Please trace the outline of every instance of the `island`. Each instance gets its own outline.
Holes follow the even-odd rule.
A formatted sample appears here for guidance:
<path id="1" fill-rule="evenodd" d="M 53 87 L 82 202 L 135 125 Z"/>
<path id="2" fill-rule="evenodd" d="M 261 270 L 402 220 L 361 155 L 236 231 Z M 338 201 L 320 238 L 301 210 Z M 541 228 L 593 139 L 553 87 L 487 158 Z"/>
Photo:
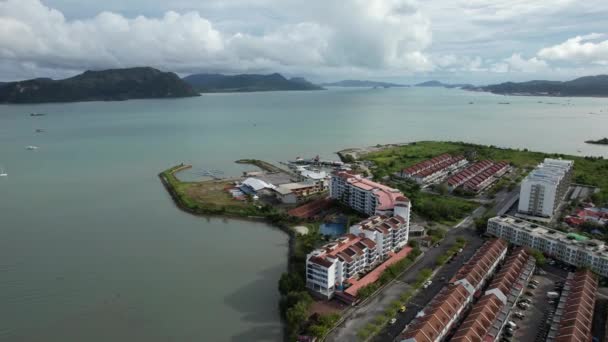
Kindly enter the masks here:
<path id="1" fill-rule="evenodd" d="M 417 87 L 434 87 L 453 88 L 465 88 L 474 87 L 470 84 L 454 84 L 444 83 L 436 80 L 432 80 L 424 82 L 420 83 L 414 85 Z"/>
<path id="2" fill-rule="evenodd" d="M 323 82 L 322 86 L 335 87 L 359 87 L 380 88 L 404 87 L 409 87 L 408 85 L 386 82 L 382 82 L 366 80 L 344 80 L 336 82 L 324 83 Z"/>
<path id="3" fill-rule="evenodd" d="M 390 297 L 375 311 L 382 313 L 350 334 L 347 339 L 333 337 L 328 340 L 366 340 L 382 332 L 399 310 L 405 311 L 413 300 L 418 301 L 417 292 L 424 290 L 435 272 L 462 252 L 471 255 L 481 245 L 488 220 L 505 217 L 519 194 L 519 186 L 528 173 L 548 158 L 573 162 L 572 185 L 564 210 L 575 212 L 585 203 L 595 203 L 598 207 L 608 205 L 608 161 L 600 157 L 584 157 L 481 145 L 462 142 L 421 141 L 411 143 L 380 145 L 338 151 L 339 161 L 322 160 L 318 157 L 271 164 L 254 158 L 235 161 L 255 168 L 238 176 L 223 178 L 220 172 L 204 172 L 208 179 L 197 181 L 181 181 L 177 173 L 193 167 L 185 164 L 176 165 L 158 174 L 161 181 L 179 209 L 195 215 L 227 217 L 268 222 L 289 235 L 288 271 L 281 276 L 278 287 L 281 294 L 280 311 L 285 320 L 288 339 L 295 340 L 299 335 L 325 339 L 341 321 L 364 316 L 365 306 L 356 306 L 367 298 L 381 294 Z M 391 219 L 391 214 L 411 221 L 409 232 L 411 239 L 407 244 L 393 247 L 390 255 L 371 265 L 355 279 L 340 285 L 341 296 L 323 299 L 308 286 L 306 274 L 312 255 L 322 255 L 333 248 L 361 242 L 363 233 L 345 234 L 358 226 L 378 224 Z M 383 192 L 387 196 L 378 196 L 378 202 L 390 200 L 394 211 L 382 217 L 357 201 L 349 201 L 349 194 L 329 194 L 328 189 L 333 181 L 344 181 L 343 187 L 357 186 L 368 191 L 367 197 Z M 395 285 L 394 279 L 401 279 L 407 273 L 411 292 L 383 291 Z M 403 229 L 403 221 L 396 219 L 383 227 L 390 229 Z M 337 300 L 356 307 L 352 310 L 330 303 Z M 339 233 L 327 228 L 339 221 L 343 229 Z M 328 267 L 334 258 L 312 260 Z M 365 240 L 357 248 L 372 248 L 377 245 Z M 542 262 L 542 253 L 532 250 L 534 257 Z M 421 244 L 432 247 L 433 253 L 426 253 Z M 434 170 L 416 174 L 422 168 Z M 589 235 L 587 230 L 578 233 Z M 600 238 L 608 239 L 607 233 Z"/>
<path id="4" fill-rule="evenodd" d="M 567 97 L 608 97 L 608 75 L 598 75 L 596 76 L 587 76 L 564 82 L 558 81 L 536 80 L 525 82 L 509 82 L 478 87 L 466 87 L 467 90 L 480 91 L 503 95 L 530 96 L 544 96 Z"/>
<path id="5" fill-rule="evenodd" d="M 48 78 L 40 78 L 16 82 L 7 83 L 0 87 L 0 103 L 35 103 L 58 102 L 97 101 L 115 101 L 133 99 L 170 98 L 190 97 L 199 95 L 190 85 L 180 79 L 175 73 L 165 72 L 149 67 L 138 67 L 123 69 L 113 69 L 98 71 L 88 71 L 70 78 L 59 80 L 55 80 Z"/>
<path id="6" fill-rule="evenodd" d="M 592 144 L 604 145 L 608 145 L 608 138 L 601 138 L 603 139 L 593 140 L 589 140 L 585 141 L 585 143 Z"/>
<path id="7" fill-rule="evenodd" d="M 271 91 L 287 91 L 322 90 L 323 88 L 309 82 L 305 79 L 300 77 L 296 77 L 288 79 L 277 73 L 267 75 L 247 74 L 233 75 L 211 74 L 192 74 L 182 79 L 199 92 L 204 93 L 229 92 L 248 92 Z"/>

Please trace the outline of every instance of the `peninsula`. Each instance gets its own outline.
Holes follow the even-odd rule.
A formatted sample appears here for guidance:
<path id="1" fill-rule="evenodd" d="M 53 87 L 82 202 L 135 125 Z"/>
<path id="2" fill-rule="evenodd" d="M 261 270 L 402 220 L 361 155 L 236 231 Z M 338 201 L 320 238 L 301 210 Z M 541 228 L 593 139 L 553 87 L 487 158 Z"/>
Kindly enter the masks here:
<path id="1" fill-rule="evenodd" d="M 558 81 L 536 80 L 517 83 L 513 82 L 509 82 L 478 87 L 466 87 L 467 90 L 481 91 L 504 95 L 537 96 L 574 97 L 608 97 L 608 75 L 599 75 L 597 76 L 587 76 L 564 82 Z"/>
<path id="2" fill-rule="evenodd" d="M 589 144 L 607 145 L 608 145 L 608 138 L 601 138 L 603 139 L 594 140 L 590 140 L 584 141 Z"/>
<path id="3" fill-rule="evenodd" d="M 182 79 L 199 92 L 204 93 L 227 92 L 247 92 L 301 90 L 322 90 L 323 88 L 309 82 L 303 78 L 296 77 L 288 79 L 277 73 L 267 75 L 247 74 L 233 75 L 211 74 L 193 74 Z"/>
<path id="4" fill-rule="evenodd" d="M 344 80 L 336 82 L 326 83 L 321 84 L 324 86 L 333 87 L 378 87 L 382 88 L 401 87 L 410 87 L 407 85 L 394 83 L 365 80 Z"/>
<path id="5" fill-rule="evenodd" d="M 59 80 L 55 80 L 48 78 L 40 78 L 16 82 L 7 83 L 0 87 L 0 103 L 34 103 L 57 102 L 102 101 L 115 101 L 133 99 L 166 98 L 173 98 L 199 96 L 191 86 L 180 79 L 176 74 L 169 72 L 164 72 L 148 67 L 137 67 L 125 69 L 113 69 L 98 71 L 88 71 L 70 78 Z"/>
<path id="6" fill-rule="evenodd" d="M 226 178 L 215 177 L 213 172 L 198 172 L 214 179 L 195 181 L 181 181 L 176 174 L 192 166 L 181 164 L 159 173 L 161 181 L 179 208 L 195 215 L 212 215 L 265 221 L 278 227 L 289 235 L 288 271 L 282 275 L 279 284 L 281 313 L 285 319 L 288 339 L 295 340 L 297 336 L 306 336 L 333 341 L 367 339 L 382 333 L 392 335 L 391 340 L 405 328 L 405 317 L 412 321 L 415 312 L 408 309 L 412 301 L 426 303 L 431 299 L 425 292 L 432 282 L 437 283 L 435 293 L 457 270 L 453 267 L 442 268 L 456 258 L 471 257 L 484 243 L 482 236 L 491 217 L 511 214 L 529 171 L 547 165 L 569 164 L 570 176 L 563 182 L 571 182 L 573 190 L 568 192 L 568 210 L 576 211 L 579 202 L 591 201 L 599 206 L 608 205 L 608 178 L 605 173 L 608 168 L 608 159 L 552 154 L 458 142 L 422 141 L 404 144 L 378 145 L 372 147 L 348 149 L 338 152 L 341 161 L 326 161 L 315 158 L 284 162 L 279 166 L 259 160 L 245 159 L 236 162 L 256 166 L 255 170 L 245 171 L 242 176 Z M 387 252 L 366 260 L 363 269 L 348 277 L 338 276 L 331 283 L 308 277 L 310 269 L 329 270 L 341 263 L 351 263 L 354 255 L 365 250 L 375 253 Z M 384 231 L 393 237 L 390 244 L 376 236 L 376 231 Z M 364 299 L 380 294 L 385 298 L 372 304 Z M 357 321 L 351 329 L 342 327 L 343 320 Z M 409 291 L 394 290 L 404 283 L 408 284 Z M 356 307 L 352 310 L 344 310 L 344 303 Z M 542 254 L 530 251 L 540 261 Z M 440 279 L 429 280 L 440 271 Z M 349 199 L 352 193 L 357 193 L 357 200 Z M 327 227 L 341 226 L 337 231 Z M 394 317 L 402 320 L 395 324 Z"/>

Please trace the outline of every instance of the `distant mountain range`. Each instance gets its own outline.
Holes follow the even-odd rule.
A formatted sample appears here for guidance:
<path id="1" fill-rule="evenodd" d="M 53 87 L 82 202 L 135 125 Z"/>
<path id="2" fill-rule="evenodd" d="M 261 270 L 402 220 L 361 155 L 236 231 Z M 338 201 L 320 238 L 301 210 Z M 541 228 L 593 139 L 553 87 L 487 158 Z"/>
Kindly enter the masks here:
<path id="1" fill-rule="evenodd" d="M 198 96 L 191 86 L 180 79 L 176 74 L 169 72 L 164 72 L 148 67 L 139 67 L 124 69 L 114 69 L 99 71 L 87 71 L 79 75 L 70 78 L 59 80 L 53 80 L 49 78 L 41 78 L 15 82 L 10 82 L 0 86 L 0 103 L 33 103 L 56 102 L 95 101 L 111 101 L 133 99 L 160 98 L 172 98 Z"/>
<path id="2" fill-rule="evenodd" d="M 408 87 L 408 85 L 399 84 L 393 83 L 364 80 L 343 80 L 337 82 L 327 83 L 323 83 L 322 86 L 335 87 L 381 87 L 385 88 L 396 87 Z"/>
<path id="3" fill-rule="evenodd" d="M 182 79 L 199 92 L 244 92 L 267 91 L 296 90 L 322 90 L 323 88 L 309 82 L 303 78 L 294 78 L 288 79 L 277 73 L 267 75 L 245 74 L 238 75 L 206 74 L 196 74 L 188 76 Z"/>
<path id="4" fill-rule="evenodd" d="M 416 84 L 415 86 L 418 87 L 436 87 L 455 88 L 464 88 L 473 87 L 473 85 L 469 84 L 450 84 L 439 82 L 441 81 L 431 80 L 433 81 L 428 81 Z"/>
<path id="5" fill-rule="evenodd" d="M 483 91 L 499 94 L 508 95 L 525 95 L 548 96 L 569 96 L 574 97 L 578 96 L 597 97 L 608 97 L 608 75 L 599 75 L 597 76 L 587 76 L 564 82 L 556 81 L 537 80 L 519 83 L 509 82 L 479 87 L 467 87 L 468 90 Z"/>

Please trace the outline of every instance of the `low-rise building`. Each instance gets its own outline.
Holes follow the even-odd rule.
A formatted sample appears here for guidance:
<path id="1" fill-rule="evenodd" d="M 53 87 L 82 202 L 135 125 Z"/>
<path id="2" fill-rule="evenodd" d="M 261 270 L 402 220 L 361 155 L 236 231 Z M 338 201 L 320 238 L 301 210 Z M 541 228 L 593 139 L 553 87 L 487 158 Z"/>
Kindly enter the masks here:
<path id="1" fill-rule="evenodd" d="M 288 204 L 294 204 L 306 197 L 322 192 L 324 189 L 322 183 L 313 181 L 308 182 L 303 182 L 282 184 L 277 187 L 273 189 L 278 199 L 282 202 Z"/>
<path id="2" fill-rule="evenodd" d="M 272 190 L 276 189 L 276 186 L 270 183 L 264 181 L 260 179 L 252 177 L 249 177 L 239 184 L 238 187 L 241 191 L 249 195 L 254 195 L 270 193 Z"/>
<path id="3" fill-rule="evenodd" d="M 608 249 L 603 241 L 588 238 L 577 234 L 560 232 L 540 225 L 510 216 L 498 216 L 488 220 L 487 233 L 494 236 L 502 238 L 516 245 L 532 248 L 540 251 L 544 254 L 570 265 L 578 267 L 586 267 L 600 275 L 608 277 Z"/>
<path id="4" fill-rule="evenodd" d="M 540 164 L 522 181 L 518 208 L 518 212 L 525 215 L 550 219 L 567 193 L 570 183 L 574 162 L 570 160 L 553 159 L 547 158 Z"/>
<path id="5" fill-rule="evenodd" d="M 398 211 L 402 217 L 406 218 L 409 223 L 409 213 L 411 205 L 410 201 L 398 190 L 370 180 L 359 175 L 354 175 L 350 173 L 341 171 L 332 174 L 330 189 L 330 197 L 335 199 L 362 213 L 369 215 L 380 215 L 391 216 Z"/>
<path id="6" fill-rule="evenodd" d="M 507 321 L 513 308 L 533 273 L 535 265 L 535 260 L 522 247 L 511 253 L 494 277 L 483 295 L 474 305 L 469 313 L 463 320 L 458 329 L 454 334 L 451 341 L 456 342 L 487 341 L 496 341 L 500 339 L 501 332 Z"/>
<path id="7" fill-rule="evenodd" d="M 441 180 L 450 175 L 450 173 L 466 165 L 468 162 L 462 155 L 456 156 L 452 156 L 448 154 L 444 154 L 439 156 L 404 169 L 398 174 L 399 177 L 413 180 L 420 184 L 430 184 Z"/>
<path id="8" fill-rule="evenodd" d="M 449 190 L 453 190 L 458 187 L 465 184 L 468 181 L 487 169 L 491 167 L 494 163 L 490 160 L 482 160 L 468 166 L 461 171 L 451 176 L 448 180 L 448 184 Z"/>
<path id="9" fill-rule="evenodd" d="M 509 169 L 509 164 L 506 162 L 499 162 L 494 164 L 487 169 L 481 172 L 481 173 L 470 179 L 464 184 L 464 188 L 472 192 L 478 193 L 484 190 L 494 183 L 504 175 Z"/>
<path id="10" fill-rule="evenodd" d="M 481 289 L 494 272 L 507 253 L 507 243 L 502 240 L 496 239 L 485 243 L 457 273 L 450 281 L 431 301 L 396 340 L 403 342 L 431 342 L 443 340 L 461 319 L 469 306 L 472 302 L 477 291 Z"/>
<path id="11" fill-rule="evenodd" d="M 593 337 L 591 332 L 598 282 L 597 277 L 587 270 L 569 274 L 562 291 L 560 299 L 551 324 L 546 342 L 565 342 L 592 341 Z"/>

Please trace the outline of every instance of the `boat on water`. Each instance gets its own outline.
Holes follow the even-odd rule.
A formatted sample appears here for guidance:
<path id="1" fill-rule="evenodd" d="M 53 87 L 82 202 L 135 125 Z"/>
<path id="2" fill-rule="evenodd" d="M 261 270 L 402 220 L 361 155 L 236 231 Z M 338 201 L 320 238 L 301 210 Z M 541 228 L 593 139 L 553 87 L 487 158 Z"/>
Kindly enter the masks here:
<path id="1" fill-rule="evenodd" d="M 33 117 L 45 116 L 47 114 L 41 113 L 30 113 L 30 116 Z"/>
<path id="2" fill-rule="evenodd" d="M 27 146 L 26 149 L 29 150 L 36 150 L 40 148 L 38 146 L 34 146 L 30 145 L 31 146 Z"/>
<path id="3" fill-rule="evenodd" d="M 46 131 L 43 129 L 36 129 L 35 132 L 37 133 L 41 133 Z"/>
<path id="4" fill-rule="evenodd" d="M 0 168 L 0 177 L 7 177 L 8 175 L 5 170 L 1 167 Z"/>

